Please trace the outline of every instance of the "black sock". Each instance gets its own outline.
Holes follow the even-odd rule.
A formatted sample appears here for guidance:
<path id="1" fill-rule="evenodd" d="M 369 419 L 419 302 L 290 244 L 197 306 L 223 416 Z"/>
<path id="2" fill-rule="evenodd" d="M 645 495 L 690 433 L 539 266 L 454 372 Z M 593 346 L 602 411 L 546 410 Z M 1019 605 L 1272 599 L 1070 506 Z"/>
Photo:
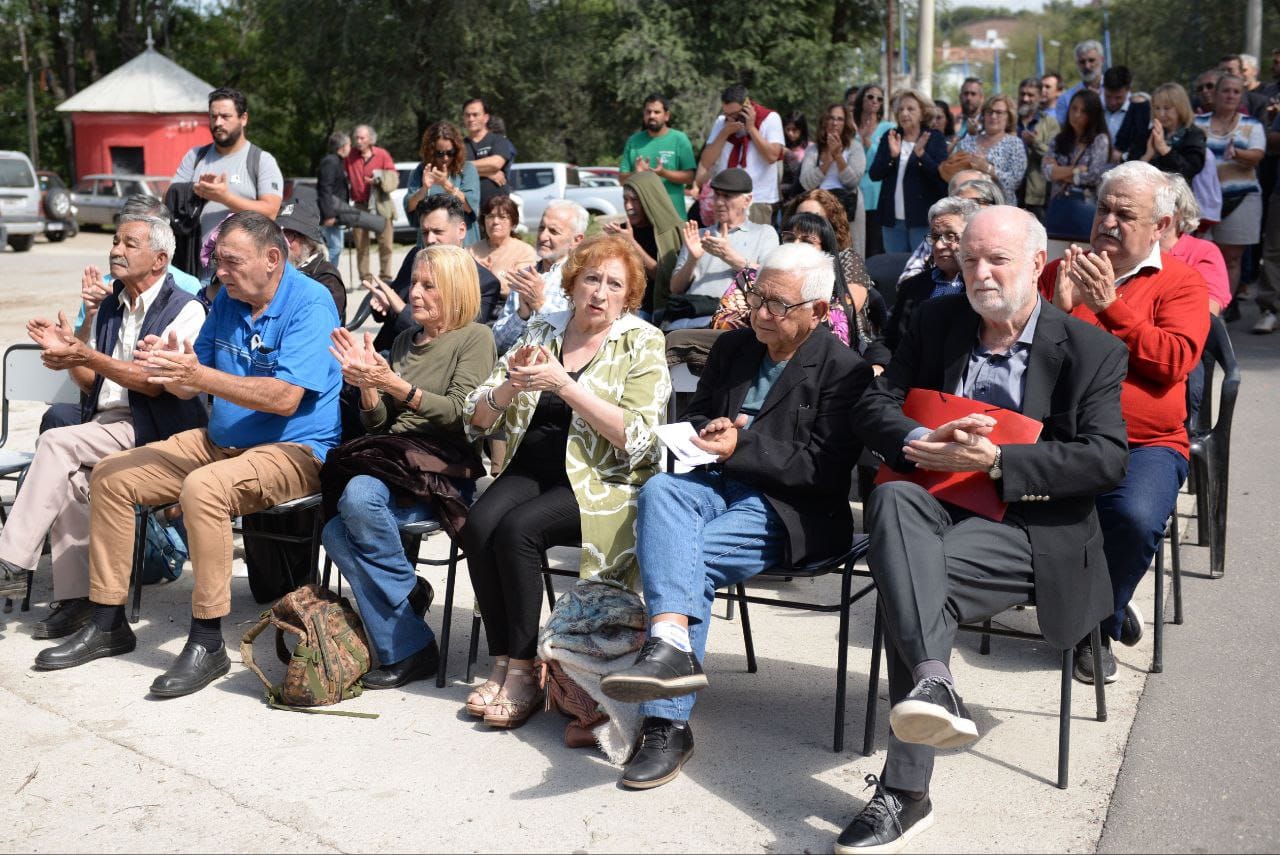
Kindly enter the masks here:
<path id="1" fill-rule="evenodd" d="M 107 632 L 117 629 L 125 622 L 125 605 L 103 605 L 94 603 L 92 619 L 96 627 L 101 631 Z"/>
<path id="2" fill-rule="evenodd" d="M 223 646 L 223 639 L 221 631 L 221 618 L 201 619 L 193 617 L 187 641 L 198 643 L 210 652 L 215 652 Z"/>

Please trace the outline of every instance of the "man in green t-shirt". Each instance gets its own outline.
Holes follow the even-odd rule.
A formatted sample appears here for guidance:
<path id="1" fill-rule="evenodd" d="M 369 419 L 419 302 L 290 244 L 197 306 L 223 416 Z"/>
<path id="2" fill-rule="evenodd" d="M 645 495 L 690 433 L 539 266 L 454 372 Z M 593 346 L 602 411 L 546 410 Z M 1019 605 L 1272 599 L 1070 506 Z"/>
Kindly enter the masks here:
<path id="1" fill-rule="evenodd" d="M 626 142 L 620 164 L 620 179 L 624 181 L 634 172 L 653 171 L 662 179 L 677 214 L 683 218 L 686 213 L 684 186 L 693 183 L 696 165 L 692 145 L 684 132 L 669 127 L 670 107 L 667 97 L 655 93 L 650 95 L 644 103 L 643 119 L 644 129 L 633 134 Z"/>

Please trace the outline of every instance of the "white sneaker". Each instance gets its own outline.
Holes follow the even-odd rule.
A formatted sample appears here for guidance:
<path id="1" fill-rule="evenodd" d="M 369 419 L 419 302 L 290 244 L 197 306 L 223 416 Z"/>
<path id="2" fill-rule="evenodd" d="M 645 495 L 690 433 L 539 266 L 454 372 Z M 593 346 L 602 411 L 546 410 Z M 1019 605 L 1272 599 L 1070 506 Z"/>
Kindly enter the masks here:
<path id="1" fill-rule="evenodd" d="M 1278 321 L 1277 314 L 1272 311 L 1263 311 L 1257 322 L 1255 324 L 1252 329 L 1252 334 L 1269 334 L 1275 331 Z"/>

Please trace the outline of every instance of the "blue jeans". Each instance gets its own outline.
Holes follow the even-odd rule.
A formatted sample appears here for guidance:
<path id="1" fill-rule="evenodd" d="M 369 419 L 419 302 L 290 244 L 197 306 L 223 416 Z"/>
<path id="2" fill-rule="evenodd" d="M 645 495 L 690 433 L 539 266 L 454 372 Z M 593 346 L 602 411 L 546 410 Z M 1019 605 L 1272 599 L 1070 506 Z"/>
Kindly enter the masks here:
<path id="1" fill-rule="evenodd" d="M 406 556 L 398 528 L 400 524 L 434 519 L 431 509 L 424 502 L 402 507 L 397 505 L 389 488 L 378 478 L 359 474 L 348 483 L 339 501 L 339 514 L 325 526 L 321 537 L 326 551 L 351 586 L 369 639 L 376 651 L 382 666 L 394 664 L 423 649 L 434 640 L 434 634 L 425 621 L 412 611 L 407 599 L 416 582 L 415 567 Z M 474 482 L 469 489 L 461 489 L 468 502 L 474 492 Z"/>
<path id="2" fill-rule="evenodd" d="M 1113 586 L 1115 613 L 1102 623 L 1102 631 L 1114 639 L 1119 638 L 1125 608 L 1159 548 L 1167 520 L 1175 508 L 1178 491 L 1187 475 L 1188 461 L 1179 451 L 1163 447 L 1131 448 L 1126 478 L 1117 487 L 1097 498 L 1096 505 L 1104 540 L 1104 549 Z"/>
<path id="3" fill-rule="evenodd" d="M 345 239 L 345 227 L 338 225 L 321 227 L 325 240 L 329 262 L 335 266 L 338 266 Z"/>
<path id="4" fill-rule="evenodd" d="M 928 231 L 928 227 L 908 227 L 905 220 L 895 220 L 892 226 L 881 226 L 885 253 L 912 253 L 924 241 Z"/>
<path id="5" fill-rule="evenodd" d="M 784 525 L 760 492 L 720 473 L 699 471 L 680 475 L 661 473 L 650 479 L 641 490 L 638 503 L 637 552 L 647 608 L 651 617 L 665 612 L 688 616 L 691 647 L 700 662 L 704 656 L 715 590 L 737 584 L 784 560 L 787 537 Z M 676 720 L 688 720 L 696 697 L 692 694 L 640 704 L 641 714 Z"/>

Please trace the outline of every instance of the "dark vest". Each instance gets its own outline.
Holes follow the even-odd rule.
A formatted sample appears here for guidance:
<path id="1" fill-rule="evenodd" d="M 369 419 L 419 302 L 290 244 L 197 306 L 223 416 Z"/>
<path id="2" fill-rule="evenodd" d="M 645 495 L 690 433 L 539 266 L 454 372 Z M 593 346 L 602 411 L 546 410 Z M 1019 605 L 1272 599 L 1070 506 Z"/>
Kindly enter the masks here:
<path id="1" fill-rule="evenodd" d="M 201 395 L 189 400 L 183 400 L 166 391 L 154 398 L 127 390 L 130 412 L 135 431 L 135 446 L 167 438 L 178 432 L 207 426 L 208 414 Z M 139 336 L 158 335 L 176 319 L 183 307 L 196 297 L 176 287 L 172 275 L 167 275 L 159 287 L 159 293 L 144 317 Z M 95 347 L 99 352 L 109 355 L 114 351 L 121 330 L 123 310 L 118 298 L 125 285 L 117 280 L 114 284 L 112 297 L 103 301 L 99 308 Z M 88 422 L 94 417 L 104 377 L 97 375 L 90 393 L 81 395 L 81 422 Z"/>

